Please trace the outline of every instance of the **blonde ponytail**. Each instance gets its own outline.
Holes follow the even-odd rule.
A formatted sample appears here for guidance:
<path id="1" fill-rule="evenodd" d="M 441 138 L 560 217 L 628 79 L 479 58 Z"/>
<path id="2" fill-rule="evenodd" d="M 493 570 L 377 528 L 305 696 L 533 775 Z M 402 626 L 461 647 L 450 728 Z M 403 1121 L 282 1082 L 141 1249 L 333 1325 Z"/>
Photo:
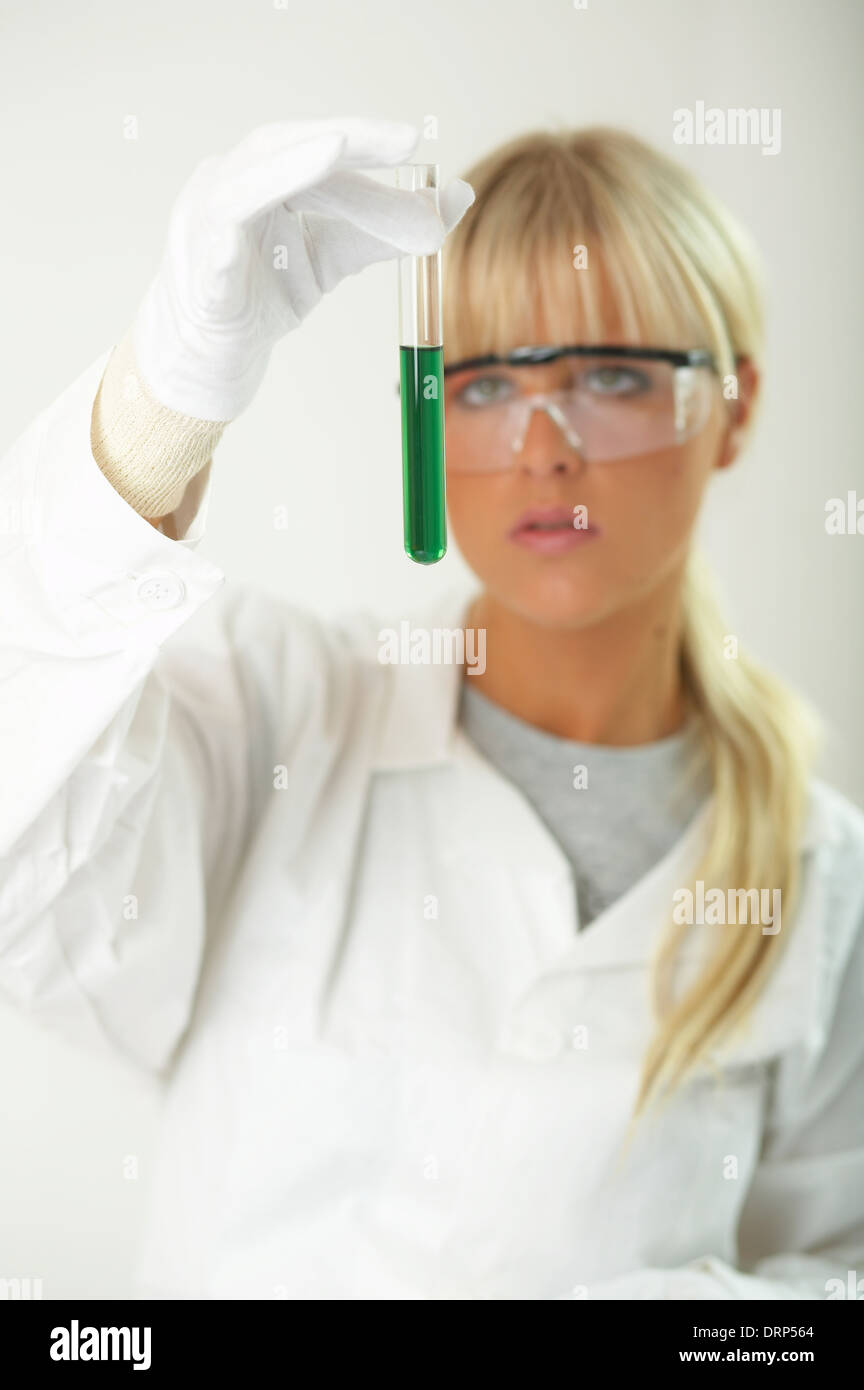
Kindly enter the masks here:
<path id="1" fill-rule="evenodd" d="M 639 1114 L 666 1089 L 672 1089 L 713 1046 L 745 1024 L 786 941 L 799 893 L 799 841 L 806 813 L 809 776 L 820 732 L 818 721 L 809 706 L 748 655 L 728 650 L 728 632 L 712 580 L 700 555 L 692 554 L 686 576 L 683 607 L 682 672 L 685 686 L 698 715 L 711 768 L 714 792 L 704 855 L 693 877 L 708 887 L 780 891 L 784 931 L 765 935 L 748 923 L 726 924 L 718 935 L 718 948 L 703 972 L 681 999 L 669 1005 L 669 980 L 687 925 L 671 922 L 660 942 L 652 978 L 652 995 L 658 1026 L 645 1058 L 634 1113 Z"/>

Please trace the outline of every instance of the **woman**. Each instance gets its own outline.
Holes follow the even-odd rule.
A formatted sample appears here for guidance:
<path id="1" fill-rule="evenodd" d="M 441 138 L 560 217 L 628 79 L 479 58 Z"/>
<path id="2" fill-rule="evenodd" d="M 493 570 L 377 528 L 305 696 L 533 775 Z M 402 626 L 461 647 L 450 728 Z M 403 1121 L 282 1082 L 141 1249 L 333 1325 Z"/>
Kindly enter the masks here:
<path id="1" fill-rule="evenodd" d="M 761 355 L 760 299 L 747 238 L 688 173 L 631 136 L 606 130 L 524 136 L 487 156 L 461 181 L 444 191 L 440 217 L 422 195 L 390 189 L 361 172 L 408 160 L 419 132 L 387 122 L 338 120 L 266 126 L 225 157 L 201 164 L 175 206 L 164 262 L 127 337 L 86 372 L 17 442 L 3 468 L 5 496 L 37 517 L 26 546 L 9 542 L 8 787 L 3 809 L 5 990 L 33 1014 L 169 1078 L 165 1128 L 139 1285 L 152 1296 L 436 1299 L 831 1298 L 864 1254 L 864 1042 L 857 1026 L 864 966 L 864 819 L 810 774 L 809 723 L 792 696 L 736 649 L 692 555 L 694 523 L 710 477 L 735 460 L 753 419 Z M 479 585 L 410 619 L 414 633 L 465 633 L 465 661 L 386 661 L 381 620 L 354 614 L 335 624 L 256 594 L 221 592 L 222 571 L 196 554 L 211 454 L 225 425 L 251 402 L 273 344 L 345 276 L 378 259 L 435 251 L 445 235 L 447 484 L 450 525 Z"/>

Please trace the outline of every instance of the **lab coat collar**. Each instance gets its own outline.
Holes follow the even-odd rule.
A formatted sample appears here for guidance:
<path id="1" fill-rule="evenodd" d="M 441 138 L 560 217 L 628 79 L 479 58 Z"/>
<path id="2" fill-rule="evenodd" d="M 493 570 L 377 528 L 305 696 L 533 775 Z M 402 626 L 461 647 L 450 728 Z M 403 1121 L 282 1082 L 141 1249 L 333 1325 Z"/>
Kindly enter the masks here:
<path id="1" fill-rule="evenodd" d="M 392 684 L 375 766 L 382 771 L 449 765 L 470 775 L 461 782 L 448 824 L 446 858 L 455 873 L 461 863 L 465 882 L 496 882 L 509 866 L 518 863 L 521 889 L 530 884 L 532 935 L 539 980 L 575 973 L 648 965 L 658 941 L 651 926 L 670 917 L 674 887 L 690 886 L 704 844 L 714 798 L 708 798 L 678 841 L 653 868 L 583 930 L 579 929 L 571 866 L 563 850 L 516 787 L 476 749 L 457 724 L 462 668 L 455 664 L 404 664 L 391 666 Z M 741 1059 L 758 1057 L 809 1024 L 819 976 L 817 934 L 806 929 L 796 933 L 770 993 L 772 1002 L 756 1031 L 736 1052 Z M 451 590 L 443 600 L 415 612 L 412 627 L 453 628 L 462 625 L 476 591 Z M 679 948 L 678 957 L 685 972 L 703 966 L 710 953 L 712 934 L 705 926 L 693 928 Z M 831 827 L 823 796 L 811 796 L 801 849 L 811 849 L 831 836 Z"/>
<path id="2" fill-rule="evenodd" d="M 463 669 L 456 663 L 418 664 L 403 662 L 391 666 L 391 689 L 374 760 L 375 770 L 393 771 L 447 764 L 459 757 L 464 741 L 460 739 L 457 724 Z M 407 622 L 409 631 L 461 628 L 465 623 L 469 608 L 481 587 L 464 585 L 451 587 L 443 596 L 381 624 L 399 631 L 401 623 Z M 813 849 L 832 834 L 822 797 L 812 797 L 802 833 L 801 849 Z"/>

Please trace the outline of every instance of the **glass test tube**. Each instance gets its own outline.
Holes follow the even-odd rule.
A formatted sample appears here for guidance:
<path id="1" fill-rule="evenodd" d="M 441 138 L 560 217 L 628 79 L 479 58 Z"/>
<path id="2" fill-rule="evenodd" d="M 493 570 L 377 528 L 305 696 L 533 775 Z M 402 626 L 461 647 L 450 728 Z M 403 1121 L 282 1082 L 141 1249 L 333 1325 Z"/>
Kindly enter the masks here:
<path id="1" fill-rule="evenodd" d="M 441 281 L 441 251 L 429 256 L 404 256 L 399 258 L 400 385 L 402 430 L 404 549 L 414 562 L 429 564 L 439 561 L 446 552 L 445 466 Z M 396 168 L 396 186 L 408 190 L 431 189 L 438 207 L 438 164 L 408 164 Z"/>

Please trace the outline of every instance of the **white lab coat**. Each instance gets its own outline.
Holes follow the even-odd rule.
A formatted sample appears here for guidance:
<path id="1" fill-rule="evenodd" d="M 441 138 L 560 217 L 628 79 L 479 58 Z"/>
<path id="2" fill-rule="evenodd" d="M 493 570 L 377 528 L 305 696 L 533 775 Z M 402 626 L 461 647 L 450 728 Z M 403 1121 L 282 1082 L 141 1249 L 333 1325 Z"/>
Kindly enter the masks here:
<path id="1" fill-rule="evenodd" d="M 638 1134 L 627 1159 L 617 1161 L 650 1028 L 648 960 L 677 888 L 690 884 L 705 811 L 663 861 L 580 934 L 568 860 L 524 798 L 458 731 L 456 667 L 381 664 L 377 619 L 355 614 L 333 625 L 273 600 L 220 588 L 222 572 L 196 552 L 204 504 L 182 542 L 160 535 L 114 492 L 90 456 L 90 412 L 107 352 L 27 430 L 0 467 L 7 524 L 3 542 L 3 623 L 0 983 L 6 996 L 77 1043 L 111 1048 L 167 1079 L 164 1133 L 138 1281 L 142 1292 L 167 1297 L 406 1299 L 827 1298 L 864 1272 L 864 816 L 817 781 L 803 845 L 804 904 L 747 1039 L 726 1056 L 722 1085 L 704 1069 Z M 462 595 L 411 622 L 452 627 L 465 610 Z M 683 971 L 697 968 L 711 929 L 692 927 Z"/>

